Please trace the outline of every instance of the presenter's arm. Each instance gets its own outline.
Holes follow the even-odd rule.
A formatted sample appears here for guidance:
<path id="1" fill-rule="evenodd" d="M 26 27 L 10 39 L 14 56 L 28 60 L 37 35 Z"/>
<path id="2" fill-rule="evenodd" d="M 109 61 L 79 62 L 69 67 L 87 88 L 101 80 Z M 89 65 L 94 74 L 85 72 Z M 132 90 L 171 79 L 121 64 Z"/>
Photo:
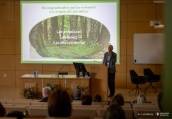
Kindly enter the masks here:
<path id="1" fill-rule="evenodd" d="M 102 62 L 106 67 L 106 53 L 104 53 L 104 57 Z"/>
<path id="2" fill-rule="evenodd" d="M 115 64 L 116 64 L 117 59 L 117 55 L 114 51 L 111 58 L 111 59 L 114 65 Z"/>

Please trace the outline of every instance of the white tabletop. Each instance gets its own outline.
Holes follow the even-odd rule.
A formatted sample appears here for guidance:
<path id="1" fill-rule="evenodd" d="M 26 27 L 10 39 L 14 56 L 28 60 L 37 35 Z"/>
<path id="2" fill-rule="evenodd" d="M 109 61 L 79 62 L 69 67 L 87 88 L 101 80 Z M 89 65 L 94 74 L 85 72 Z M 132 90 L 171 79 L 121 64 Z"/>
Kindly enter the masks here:
<path id="1" fill-rule="evenodd" d="M 90 78 L 88 77 L 76 77 L 76 75 L 64 75 L 50 74 L 38 74 L 38 77 L 34 77 L 34 74 L 25 74 L 20 77 L 22 78 Z"/>

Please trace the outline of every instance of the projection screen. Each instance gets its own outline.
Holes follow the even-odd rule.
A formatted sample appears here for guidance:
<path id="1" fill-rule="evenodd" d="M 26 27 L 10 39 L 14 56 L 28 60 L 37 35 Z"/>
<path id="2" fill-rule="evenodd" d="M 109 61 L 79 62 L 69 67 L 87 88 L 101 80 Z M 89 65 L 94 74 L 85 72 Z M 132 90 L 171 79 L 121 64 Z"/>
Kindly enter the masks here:
<path id="1" fill-rule="evenodd" d="M 79 62 L 87 64 L 97 64 L 102 63 L 102 61 L 104 54 L 108 49 L 108 45 L 112 44 L 114 47 L 113 51 L 117 53 L 117 64 L 120 60 L 119 42 L 120 38 L 119 37 L 119 28 L 120 24 L 119 19 L 119 0 L 110 0 L 80 1 L 60 1 L 56 0 L 50 1 L 20 0 L 21 20 L 21 63 L 43 63 L 50 64 L 48 63 L 61 64 L 71 64 L 74 62 Z"/>

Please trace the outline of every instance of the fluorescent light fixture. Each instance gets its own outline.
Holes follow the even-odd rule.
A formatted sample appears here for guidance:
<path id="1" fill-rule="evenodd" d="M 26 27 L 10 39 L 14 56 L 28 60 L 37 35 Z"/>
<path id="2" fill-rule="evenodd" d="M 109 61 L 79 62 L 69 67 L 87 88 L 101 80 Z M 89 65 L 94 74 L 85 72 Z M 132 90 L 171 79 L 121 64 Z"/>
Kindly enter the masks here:
<path id="1" fill-rule="evenodd" d="M 154 3 L 165 3 L 165 1 L 163 0 L 154 0 Z"/>
<path id="2" fill-rule="evenodd" d="M 164 25 L 160 24 L 162 25 L 154 25 L 154 28 L 164 28 Z"/>

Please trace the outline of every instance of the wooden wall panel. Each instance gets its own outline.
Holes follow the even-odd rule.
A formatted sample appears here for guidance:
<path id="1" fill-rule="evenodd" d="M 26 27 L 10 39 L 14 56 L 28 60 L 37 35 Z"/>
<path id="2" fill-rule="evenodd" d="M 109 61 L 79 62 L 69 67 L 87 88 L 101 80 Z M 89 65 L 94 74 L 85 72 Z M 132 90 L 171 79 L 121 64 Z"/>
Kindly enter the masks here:
<path id="1" fill-rule="evenodd" d="M 126 73 L 118 73 L 117 71 L 116 75 L 115 84 L 116 88 L 126 88 L 126 82 L 127 84 L 126 80 L 127 82 L 126 77 Z"/>
<path id="2" fill-rule="evenodd" d="M 127 38 L 133 38 L 133 34 L 136 33 L 152 33 L 156 31 L 157 30 L 152 27 L 150 27 L 150 21 L 146 21 L 148 22 L 127 22 Z"/>
<path id="3" fill-rule="evenodd" d="M 127 55 L 133 55 L 133 39 L 127 39 Z"/>
<path id="4" fill-rule="evenodd" d="M 5 1 L 0 1 L 0 15 L 1 13 L 0 19 L 1 17 L 0 21 L 7 22 L 15 21 L 14 20 L 14 1 L 12 0 L 3 0 Z"/>
<path id="5" fill-rule="evenodd" d="M 15 55 L 20 55 L 21 53 L 21 39 L 17 39 L 19 38 L 15 39 L 15 45 L 14 43 L 15 47 L 14 45 L 15 48 L 14 53 L 15 51 Z"/>
<path id="6" fill-rule="evenodd" d="M 126 2 L 131 4 L 131 3 L 135 4 L 133 3 L 143 3 L 141 4 L 146 3 L 151 3 L 149 4 L 153 3 L 153 0 L 125 0 Z"/>
<path id="7" fill-rule="evenodd" d="M 1 38 L 0 41 L 1 41 L 0 46 L 0 56 L 2 54 L 6 55 L 7 54 L 14 54 L 14 48 L 15 50 L 14 43 L 15 43 L 14 39 L 5 39 Z"/>
<path id="8" fill-rule="evenodd" d="M 5 39 L 14 38 L 14 22 L 0 22 L 0 39 L 4 38 Z M 1 18 L 0 17 L 0 19 L 1 19 Z"/>
<path id="9" fill-rule="evenodd" d="M 120 39 L 126 39 L 127 37 L 126 38 L 127 34 L 127 22 L 121 22 L 120 25 Z M 121 43 L 121 40 L 120 41 Z M 125 45 L 125 44 L 124 43 L 124 45 Z"/>
<path id="10" fill-rule="evenodd" d="M 156 17 L 156 4 L 129 4 L 128 7 L 128 18 L 127 16 L 128 21 L 150 21 L 151 19 L 155 19 Z"/>
<path id="11" fill-rule="evenodd" d="M 16 75 L 15 76 L 16 80 L 15 81 L 16 87 L 20 87 L 22 82 L 21 76 L 25 74 L 33 74 L 33 71 L 27 71 L 29 70 L 23 71 L 25 70 L 19 70 L 21 71 L 16 71 L 15 73 Z M 40 71 L 37 73 L 42 73 Z"/>
<path id="12" fill-rule="evenodd" d="M 69 71 L 69 64 L 57 64 L 59 65 L 55 64 L 46 64 L 48 65 L 43 65 L 43 70 L 46 71 L 47 70 L 52 71 L 56 71 L 58 74 L 59 69 L 61 71 Z"/>
<path id="13" fill-rule="evenodd" d="M 15 77 L 15 71 L 0 71 L 0 86 L 3 86 L 1 87 L 6 86 L 15 87 L 15 79 L 14 81 Z"/>
<path id="14" fill-rule="evenodd" d="M 3 38 L 5 39 L 10 38 L 14 38 L 14 1 L 8 0 L 2 2 L 1 0 L 0 7 L 0 15 L 1 13 L 0 18 L 0 39 Z"/>
<path id="15" fill-rule="evenodd" d="M 127 52 L 127 39 L 121 39 L 120 42 L 120 58 L 122 56 L 126 56 Z M 121 61 L 120 60 L 120 62 L 121 62 Z"/>
<path id="16" fill-rule="evenodd" d="M 11 70 L 15 70 L 15 56 L 13 55 L 0 55 L 0 70 L 6 71 Z"/>
<path id="17" fill-rule="evenodd" d="M 121 4 L 120 9 L 120 21 L 127 21 L 127 4 Z"/>
<path id="18" fill-rule="evenodd" d="M 15 38 L 18 38 L 19 40 L 20 36 L 20 0 L 15 0 L 15 4 L 14 2 L 15 6 Z"/>
<path id="19" fill-rule="evenodd" d="M 126 65 L 127 67 L 126 60 L 126 56 L 121 56 L 120 59 L 120 64 L 116 64 L 116 67 L 117 71 L 115 72 L 126 73 Z"/>
<path id="20" fill-rule="evenodd" d="M 165 21 L 164 20 L 164 4 L 157 4 L 157 20 Z"/>

